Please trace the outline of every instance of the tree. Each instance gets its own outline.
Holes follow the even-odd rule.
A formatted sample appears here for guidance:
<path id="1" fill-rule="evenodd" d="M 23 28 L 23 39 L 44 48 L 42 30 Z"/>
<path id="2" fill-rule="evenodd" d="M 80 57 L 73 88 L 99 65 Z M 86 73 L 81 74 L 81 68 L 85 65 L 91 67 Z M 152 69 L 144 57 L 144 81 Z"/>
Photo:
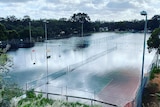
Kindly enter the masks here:
<path id="1" fill-rule="evenodd" d="M 30 20 L 31 22 L 30 16 L 26 15 L 23 17 L 23 21 L 29 22 Z"/>
<path id="2" fill-rule="evenodd" d="M 151 50 L 153 49 L 157 49 L 157 55 L 156 66 L 158 66 L 158 61 L 159 57 L 158 59 L 160 52 L 160 28 L 156 28 L 152 33 L 147 42 L 149 52 L 153 51 Z"/>
<path id="3" fill-rule="evenodd" d="M 84 36 L 83 33 L 86 32 L 88 33 L 90 28 L 89 29 L 90 23 L 89 25 L 90 20 L 90 17 L 85 13 L 76 13 L 78 14 L 73 14 L 73 15 L 70 20 L 73 22 L 77 22 L 76 23 L 78 22 L 78 24 L 81 23 L 81 28 L 79 25 L 78 29 L 76 29 L 74 30 L 80 32 L 81 30 L 82 42 L 80 42 L 77 46 L 77 47 L 82 48 L 88 47 L 88 45 L 87 41 L 84 40 L 83 37 Z M 74 26 L 73 28 L 75 28 Z M 84 25 L 86 26 L 83 26 Z"/>
<path id="4" fill-rule="evenodd" d="M 19 87 L 14 83 L 12 81 L 10 78 L 8 78 L 9 69 L 13 67 L 13 62 L 11 58 L 6 55 L 8 54 L 4 53 L 0 55 L 0 107 L 12 107 L 10 106 L 11 100 L 13 97 L 17 97 L 23 94 Z"/>
<path id="5" fill-rule="evenodd" d="M 160 15 L 155 15 L 150 19 L 152 20 L 148 21 L 150 23 L 148 23 L 150 26 L 151 30 L 153 30 L 158 27 L 159 27 L 160 21 Z"/>
<path id="6" fill-rule="evenodd" d="M 0 42 L 2 40 L 6 40 L 7 38 L 6 34 L 7 34 L 5 26 L 0 23 Z"/>
<path id="7" fill-rule="evenodd" d="M 71 22 L 75 22 L 76 23 L 72 24 L 72 28 L 76 29 L 75 30 L 75 31 L 80 32 L 83 28 L 84 30 L 84 32 L 90 32 L 91 29 L 93 30 L 93 28 L 91 28 L 91 27 L 90 18 L 86 13 L 76 13 L 78 14 L 73 14 L 73 16 L 71 16 L 70 20 Z M 79 26 L 80 22 L 82 25 L 82 26 Z M 86 26 L 83 26 L 84 24 Z M 83 34 L 83 31 L 82 32 Z"/>
<path id="8" fill-rule="evenodd" d="M 16 30 L 9 30 L 8 33 L 8 39 L 10 40 L 14 39 L 18 39 L 19 37 L 19 36 Z"/>
<path id="9" fill-rule="evenodd" d="M 152 33 L 147 42 L 148 48 L 151 52 L 152 49 L 158 49 L 159 52 L 160 48 L 160 28 L 156 28 Z"/>
<path id="10" fill-rule="evenodd" d="M 72 15 L 70 21 L 75 22 L 81 22 L 79 23 L 86 22 L 90 22 L 90 17 L 85 13 L 76 13 L 78 14 L 73 14 L 73 17 Z"/>
<path id="11" fill-rule="evenodd" d="M 20 36 L 21 39 L 29 38 L 29 34 L 28 27 L 24 27 L 26 28 L 22 29 L 18 32 Z"/>
<path id="12" fill-rule="evenodd" d="M 14 22 L 18 20 L 14 15 L 10 16 L 7 16 L 7 21 Z"/>

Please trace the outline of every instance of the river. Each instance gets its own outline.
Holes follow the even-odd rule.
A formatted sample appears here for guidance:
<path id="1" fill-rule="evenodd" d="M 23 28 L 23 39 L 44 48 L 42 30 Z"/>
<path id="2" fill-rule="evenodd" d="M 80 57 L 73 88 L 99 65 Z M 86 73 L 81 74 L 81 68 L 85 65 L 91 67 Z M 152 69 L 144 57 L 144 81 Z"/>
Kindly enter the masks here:
<path id="1" fill-rule="evenodd" d="M 101 100 L 100 94 L 104 91 L 103 89 L 114 80 L 122 81 L 121 85 L 122 84 L 127 81 L 126 78 L 128 76 L 136 77 L 138 83 L 139 81 L 141 72 L 142 54 L 144 34 L 142 33 L 118 33 L 108 32 L 106 33 L 95 33 L 90 36 L 84 37 L 82 38 L 78 37 L 74 37 L 66 39 L 54 40 L 49 40 L 44 43 L 36 43 L 34 47 L 30 48 L 20 48 L 16 51 L 8 52 L 8 55 L 12 57 L 14 65 L 12 69 L 9 73 L 12 81 L 13 81 L 20 85 L 18 86 L 25 87 L 27 82 L 28 84 L 35 80 L 41 79 L 41 82 L 36 82 L 37 87 L 39 83 L 45 83 L 46 79 L 42 82 L 44 76 L 45 78 L 48 70 L 48 74 L 52 74 L 48 78 L 50 85 L 51 89 L 47 91 L 53 92 L 53 88 L 61 87 L 62 93 L 70 94 L 80 96 L 86 96 L 89 92 L 88 97 L 99 97 L 99 95 Z M 147 74 L 147 68 L 151 63 L 155 52 L 149 53 L 146 46 L 145 61 L 145 66 L 144 70 Z M 79 48 L 76 43 L 81 43 L 82 39 L 86 41 L 89 45 L 84 48 Z M 68 90 L 64 92 L 63 90 L 67 86 Z M 50 57 L 46 58 L 46 53 Z M 136 85 L 133 89 L 137 89 Z M 147 38 L 150 37 L 148 33 Z M 128 74 L 124 76 L 123 73 Z M 115 103 L 121 103 L 119 102 L 112 102 Z M 83 92 L 85 93 L 80 93 L 80 91 Z M 120 99 L 122 96 L 119 96 Z"/>

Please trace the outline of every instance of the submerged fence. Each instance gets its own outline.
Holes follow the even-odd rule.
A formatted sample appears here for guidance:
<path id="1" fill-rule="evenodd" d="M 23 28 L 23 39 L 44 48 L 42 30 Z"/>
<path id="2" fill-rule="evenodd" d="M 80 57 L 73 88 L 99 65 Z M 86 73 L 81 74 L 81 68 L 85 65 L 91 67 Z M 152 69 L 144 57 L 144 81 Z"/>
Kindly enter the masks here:
<path id="1" fill-rule="evenodd" d="M 46 95 L 47 98 L 51 98 L 51 99 L 56 98 L 54 97 L 55 95 L 57 99 L 58 96 L 59 98 L 60 96 L 61 100 L 68 102 L 79 102 L 91 105 L 91 106 L 96 105 L 98 105 L 104 107 L 119 107 L 117 105 L 113 104 L 98 100 L 90 98 L 79 97 L 77 96 L 65 95 L 53 93 L 42 92 L 38 91 L 34 91 L 35 93 L 39 93 L 45 95 Z"/>
<path id="2" fill-rule="evenodd" d="M 76 96 L 72 96 L 73 94 L 72 95 L 61 93 L 55 93 L 35 91 L 38 93 L 41 93 L 45 95 L 47 96 L 45 97 L 51 98 L 55 98 L 55 99 L 59 97 L 60 99 L 71 102 L 76 101 L 80 101 L 84 103 L 91 104 L 89 105 L 95 104 L 99 104 L 103 106 L 101 107 L 111 107 L 113 106 L 118 107 L 118 105 L 112 104 L 97 100 L 93 98 L 87 98 Z M 117 48 L 112 48 L 114 49 L 111 49 L 107 51 L 102 52 L 99 54 L 91 57 L 82 62 L 81 62 L 71 65 L 70 69 L 67 67 L 59 71 L 49 75 L 47 76 L 52 79 L 52 80 L 57 78 L 63 75 L 67 74 L 67 72 L 69 72 L 73 71 L 79 67 L 85 64 L 85 63 L 89 63 L 89 62 L 94 60 L 108 53 L 109 52 L 110 52 L 116 49 Z M 130 102 L 125 105 L 125 107 L 141 107 L 140 101 L 141 99 L 141 89 L 140 85 L 142 84 L 139 84 L 139 89 L 138 87 L 137 92 L 135 98 Z M 144 88 L 146 84 L 149 80 L 150 74 L 150 72 L 157 63 L 158 58 L 157 55 L 156 53 L 151 63 L 146 71 L 147 71 L 147 75 L 144 76 L 143 82 L 143 86 L 142 90 Z M 41 86 L 42 85 L 46 84 L 46 77 L 39 79 L 31 82 L 26 85 L 26 89 L 30 89 Z M 71 71 L 68 71 L 69 70 Z"/>
<path id="3" fill-rule="evenodd" d="M 68 73 L 73 71 L 82 66 L 95 60 L 113 51 L 117 49 L 117 47 L 112 47 L 114 48 L 107 49 L 107 50 L 92 56 L 83 61 L 70 65 L 58 71 L 48 75 L 39 79 L 28 82 L 25 87 L 28 89 L 32 89 L 40 86 L 46 84 L 46 79 L 48 78 L 51 80 L 49 81 L 54 80 L 62 76 L 67 74 Z"/>
<path id="4" fill-rule="evenodd" d="M 76 101 L 89 104 L 91 105 L 95 104 L 98 105 L 102 105 L 102 107 L 117 107 L 117 105 L 108 103 L 103 101 L 98 100 L 93 97 L 84 97 L 79 95 L 75 96 L 71 96 L 75 94 L 69 94 L 70 90 L 72 92 L 77 91 L 78 94 L 81 91 L 83 93 L 90 94 L 94 95 L 94 92 L 86 92 L 81 90 L 71 90 L 70 88 L 66 87 L 66 93 L 64 93 L 64 87 L 56 87 L 49 85 L 51 84 L 46 84 L 47 79 L 48 77 L 51 81 L 52 80 L 56 79 L 62 76 L 67 74 L 68 73 L 73 71 L 80 67 L 97 59 L 117 49 L 117 47 L 112 47 L 114 48 L 108 49 L 106 50 L 90 57 L 83 61 L 79 62 L 75 64 L 73 64 L 68 67 L 66 67 L 62 69 L 61 70 L 48 75 L 42 78 L 26 83 L 26 87 L 25 85 L 26 90 L 35 89 L 36 91 L 34 92 L 39 93 L 41 93 L 45 95 L 46 95 L 47 98 L 57 99 L 58 97 L 62 100 L 68 101 L 70 102 L 74 102 Z M 49 86 L 51 86 L 52 91 L 48 92 Z M 55 88 L 59 88 L 58 91 L 60 91 L 61 92 L 54 91 Z M 44 91 L 41 90 L 42 86 L 44 90 Z M 36 87 L 39 87 L 39 90 L 37 90 L 38 88 Z M 51 93 L 54 92 L 56 93 Z M 67 91 L 68 89 L 68 93 Z"/>
<path id="5" fill-rule="evenodd" d="M 68 102 L 77 102 L 93 106 L 94 105 L 98 105 L 98 107 L 119 107 L 118 105 L 107 102 L 100 100 L 97 98 L 96 97 L 95 92 L 91 92 L 82 90 L 72 89 L 68 87 L 60 87 L 54 86 L 51 84 L 46 84 L 42 86 L 34 89 L 35 90 L 34 92 L 38 94 L 39 93 L 43 95 L 43 97 L 45 97 L 51 99 L 63 101 Z M 31 87 L 29 88 L 25 88 L 28 90 L 32 89 L 31 88 Z M 77 94 L 74 94 L 75 93 Z"/>

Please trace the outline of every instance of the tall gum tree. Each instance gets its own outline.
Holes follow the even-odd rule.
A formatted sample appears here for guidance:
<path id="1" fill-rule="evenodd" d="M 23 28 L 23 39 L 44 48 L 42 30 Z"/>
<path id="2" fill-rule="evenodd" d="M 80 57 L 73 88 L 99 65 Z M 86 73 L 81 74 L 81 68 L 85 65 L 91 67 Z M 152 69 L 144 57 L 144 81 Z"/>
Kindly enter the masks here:
<path id="1" fill-rule="evenodd" d="M 154 49 L 158 50 L 157 51 L 157 59 L 156 66 L 158 66 L 158 60 L 160 52 L 160 28 L 156 28 L 152 33 L 147 42 L 149 52 L 150 52 Z"/>

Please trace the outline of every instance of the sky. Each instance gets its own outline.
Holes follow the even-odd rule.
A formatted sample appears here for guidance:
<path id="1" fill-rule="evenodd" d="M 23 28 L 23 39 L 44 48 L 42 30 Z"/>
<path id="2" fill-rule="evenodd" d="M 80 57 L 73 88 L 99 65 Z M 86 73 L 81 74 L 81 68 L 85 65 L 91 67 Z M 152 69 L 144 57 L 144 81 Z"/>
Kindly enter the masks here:
<path id="1" fill-rule="evenodd" d="M 160 13 L 160 0 L 0 0 L 0 17 L 4 17 L 5 18 L 12 15 L 16 16 L 18 18 L 23 18 L 23 16 L 28 15 L 29 15 L 31 19 L 45 19 L 43 18 L 50 19 L 69 18 L 75 13 L 81 12 L 86 13 L 90 16 L 92 22 L 93 21 L 124 21 L 139 20 L 144 19 L 144 16 L 140 16 L 140 12 L 144 10 L 147 12 L 148 19 L 150 19 L 155 15 L 159 15 Z"/>

